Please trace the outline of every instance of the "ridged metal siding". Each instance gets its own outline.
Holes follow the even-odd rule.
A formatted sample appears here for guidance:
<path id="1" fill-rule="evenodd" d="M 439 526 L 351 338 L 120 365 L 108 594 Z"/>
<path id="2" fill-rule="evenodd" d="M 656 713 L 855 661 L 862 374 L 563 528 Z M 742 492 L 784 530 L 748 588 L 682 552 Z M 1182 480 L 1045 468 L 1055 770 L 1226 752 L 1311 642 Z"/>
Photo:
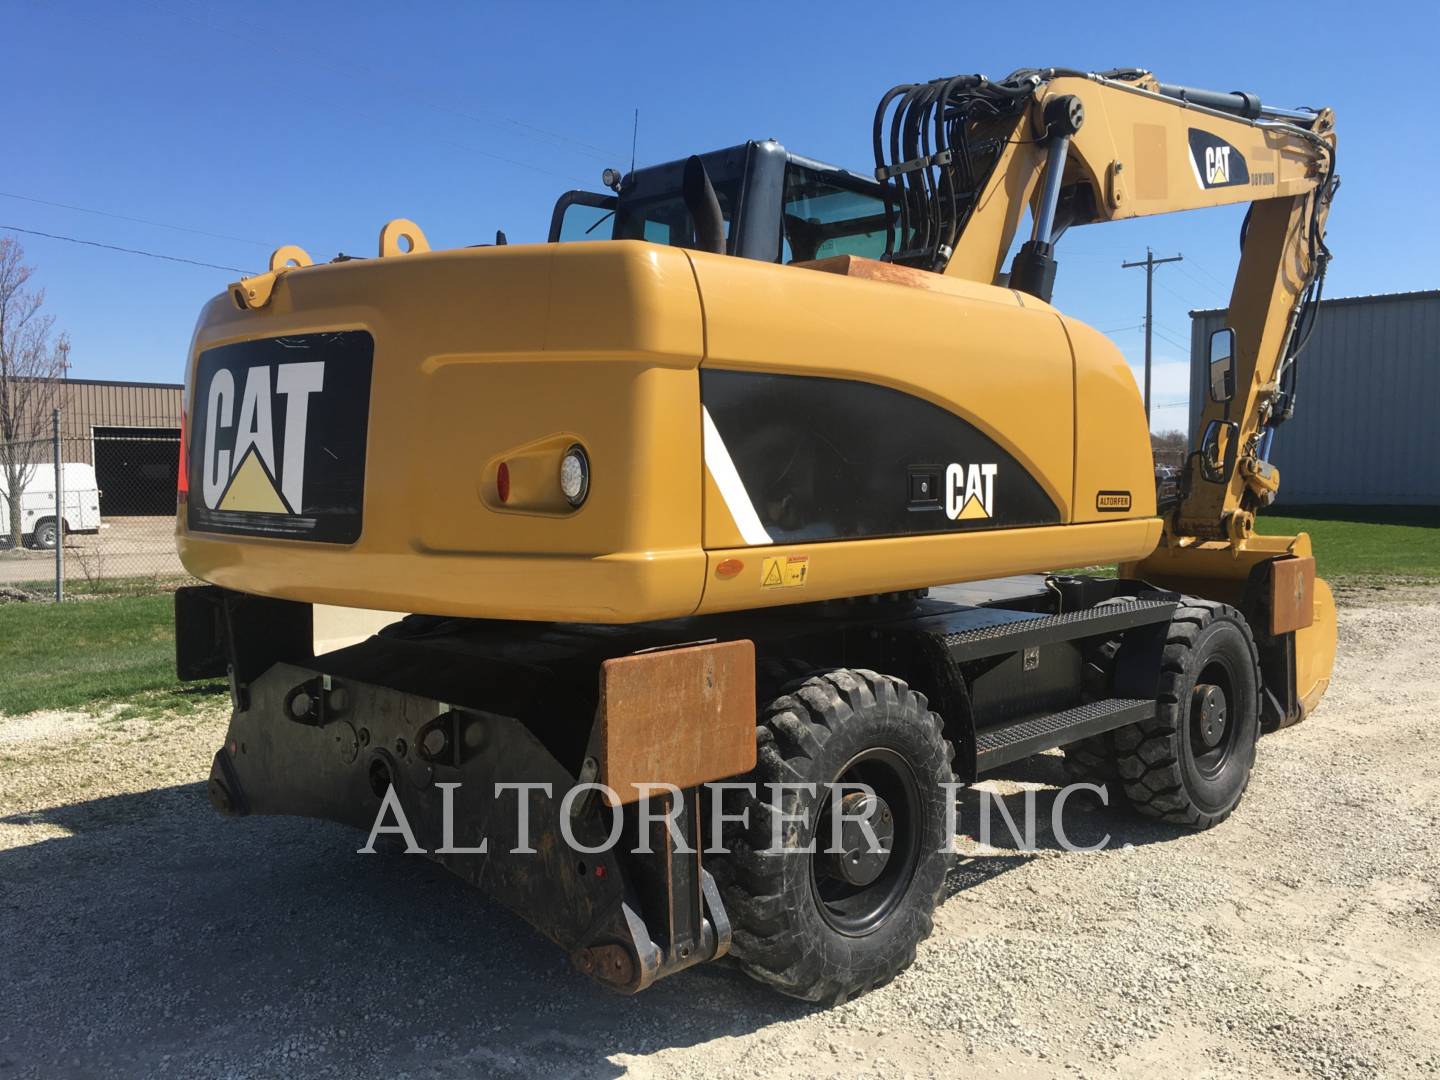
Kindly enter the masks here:
<path id="1" fill-rule="evenodd" d="M 1300 359 L 1300 382 L 1294 418 L 1277 430 L 1270 455 L 1281 476 L 1278 504 L 1440 505 L 1440 291 L 1324 300 L 1315 333 Z M 1190 420 L 1192 447 L 1207 389 L 1205 366 L 1209 333 L 1226 325 L 1224 311 L 1192 311 L 1192 354 Z"/>
<path id="2" fill-rule="evenodd" d="M 153 428 L 174 431 L 180 427 L 182 387 L 177 384 L 152 384 L 73 380 L 64 380 L 61 384 L 57 401 L 62 411 L 62 436 L 66 442 L 65 455 L 68 460 L 93 464 L 93 429 L 98 427 Z"/>

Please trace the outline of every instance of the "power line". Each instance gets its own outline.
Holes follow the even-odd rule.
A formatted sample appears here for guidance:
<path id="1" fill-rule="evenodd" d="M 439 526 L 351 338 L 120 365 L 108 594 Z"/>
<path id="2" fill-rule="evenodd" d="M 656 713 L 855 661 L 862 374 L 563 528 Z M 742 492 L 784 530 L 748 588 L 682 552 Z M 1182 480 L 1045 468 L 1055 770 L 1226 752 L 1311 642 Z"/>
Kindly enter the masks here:
<path id="1" fill-rule="evenodd" d="M 478 124 L 496 124 L 501 122 L 517 129 L 577 148 L 588 155 L 609 162 L 616 156 L 607 150 L 571 136 L 560 133 L 496 112 L 497 119 L 486 119 L 431 99 L 417 91 L 412 84 L 407 84 L 374 67 L 362 67 L 369 76 L 384 79 L 416 103 L 437 112 L 465 119 Z M 154 0 L 149 0 L 149 6 L 166 16 L 178 16 L 207 29 L 256 44 L 282 57 L 294 57 L 294 51 L 284 49 L 254 35 L 208 21 L 182 9 L 171 9 Z M 345 65 L 306 55 L 303 60 L 308 66 L 317 64 L 345 76 L 353 76 L 357 65 Z"/>
<path id="2" fill-rule="evenodd" d="M 69 242 L 77 244 L 196 266 L 227 271 L 245 275 L 253 275 L 254 271 L 136 249 L 128 248 L 105 243 L 8 225 L 0 224 L 0 231 L 7 231 Z"/>
<path id="3" fill-rule="evenodd" d="M 1168 335 L 1157 332 L 1159 337 L 1166 342 L 1178 349 L 1184 350 L 1188 350 L 1190 346 L 1175 340 Z"/>
<path id="4" fill-rule="evenodd" d="M 41 205 L 81 212 L 128 222 L 150 226 L 212 238 L 226 240 L 266 248 L 271 245 L 249 239 L 206 231 L 186 226 L 177 225 L 66 203 L 47 200 L 15 193 L 0 192 L 0 197 Z"/>
<path id="5" fill-rule="evenodd" d="M 1187 308 L 1193 306 L 1193 300 L 1185 296 L 1176 290 L 1160 282 L 1160 287 L 1185 304 Z"/>
<path id="6" fill-rule="evenodd" d="M 1198 277 L 1190 273 L 1188 269 L 1182 265 L 1176 268 L 1185 276 L 1208 293 L 1218 293 L 1217 286 L 1203 281 Z"/>
<path id="7" fill-rule="evenodd" d="M 1219 287 L 1227 289 L 1231 287 L 1232 283 L 1224 281 L 1224 279 L 1208 270 L 1204 264 L 1192 258 L 1192 263 L 1196 269 L 1206 276 L 1212 279 Z"/>
<path id="8" fill-rule="evenodd" d="M 583 184 L 587 182 L 572 175 L 497 154 L 451 138 L 439 137 L 428 140 L 433 143 L 444 143 L 461 150 L 513 166 L 560 179 L 571 184 Z M 171 11 L 150 0 L 150 5 L 154 11 L 167 17 L 173 15 L 188 19 L 200 26 L 237 37 L 245 37 L 228 28 L 204 22 L 180 10 Z M 304 56 L 305 65 L 321 65 L 340 75 L 354 76 L 354 69 Z M 70 11 L 63 6 L 52 6 L 46 9 L 91 25 L 92 21 L 88 15 L 84 16 Z M 269 48 L 272 53 L 285 59 L 294 59 L 294 54 L 288 54 L 251 36 L 248 40 Z M 355 113 L 347 108 L 343 113 L 343 119 L 355 125 L 361 122 Z M 318 84 L 312 81 L 307 86 L 313 100 Z M 619 156 L 599 151 L 600 156 L 607 161 Z M 507 122 L 519 126 L 535 127 L 506 117 Z M 445 107 L 421 102 L 441 111 L 454 111 Z M 381 120 L 387 127 L 400 127 L 401 125 Z M 379 77 L 382 73 L 373 69 L 365 69 Z M 412 135 L 410 128 L 404 127 L 405 135 Z M 574 140 L 568 140 L 582 146 L 587 145 Z M 474 117 L 469 117 L 477 122 L 486 122 Z M 413 98 L 413 92 L 406 90 Z M 370 123 L 376 122 L 372 116 Z"/>

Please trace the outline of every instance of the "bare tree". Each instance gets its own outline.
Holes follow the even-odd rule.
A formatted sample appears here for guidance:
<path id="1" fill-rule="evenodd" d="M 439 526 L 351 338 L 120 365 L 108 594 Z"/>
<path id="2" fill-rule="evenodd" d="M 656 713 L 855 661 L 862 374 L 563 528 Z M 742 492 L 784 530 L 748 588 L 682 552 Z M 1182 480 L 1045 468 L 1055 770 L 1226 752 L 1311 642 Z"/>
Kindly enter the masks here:
<path id="1" fill-rule="evenodd" d="M 1181 430 L 1169 430 L 1165 431 L 1152 433 L 1152 445 L 1155 450 L 1179 453 L 1184 453 L 1188 448 L 1188 436 Z"/>
<path id="2" fill-rule="evenodd" d="M 1188 436 L 1183 432 L 1176 429 L 1162 432 L 1151 432 L 1152 449 L 1157 463 L 1175 466 L 1183 466 L 1188 450 Z"/>
<path id="3" fill-rule="evenodd" d="M 43 290 L 26 289 L 33 269 L 25 264 L 23 248 L 11 237 L 0 237 L 0 477 L 7 494 L 10 542 L 18 548 L 22 534 L 21 502 L 25 488 L 50 453 L 41 444 L 49 429 L 51 412 L 57 399 L 59 381 L 68 367 L 69 341 L 65 333 L 55 333 L 53 316 L 42 313 L 45 298 Z"/>

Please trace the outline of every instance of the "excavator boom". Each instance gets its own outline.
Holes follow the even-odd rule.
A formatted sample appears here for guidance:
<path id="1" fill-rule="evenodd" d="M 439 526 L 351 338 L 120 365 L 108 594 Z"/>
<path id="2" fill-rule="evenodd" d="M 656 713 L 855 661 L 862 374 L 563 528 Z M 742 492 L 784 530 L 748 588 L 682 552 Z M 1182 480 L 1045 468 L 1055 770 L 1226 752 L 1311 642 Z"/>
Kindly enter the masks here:
<path id="1" fill-rule="evenodd" d="M 1191 460 L 1179 503 L 1168 508 L 1167 537 L 1244 541 L 1252 532 L 1254 511 L 1273 500 L 1279 477 L 1265 459 L 1270 432 L 1289 415 L 1294 399 L 1295 356 L 1303 342 L 1302 309 L 1318 292 L 1325 266 L 1324 223 L 1337 183 L 1332 112 L 1268 108 L 1253 94 L 1206 91 L 1160 83 L 1147 71 L 1127 70 L 1099 74 L 1046 69 L 1017 72 L 999 83 L 971 75 L 894 88 L 881 101 L 873 127 L 878 177 L 895 196 L 887 254 L 893 261 L 992 284 L 1005 281 L 1004 262 L 1028 209 L 1034 226 L 1007 275 L 1011 286 L 1049 300 L 1057 270 L 1056 244 L 1070 226 L 1241 203 L 1251 204 L 1229 308 L 1230 370 L 1201 414 L 1204 437 Z"/>

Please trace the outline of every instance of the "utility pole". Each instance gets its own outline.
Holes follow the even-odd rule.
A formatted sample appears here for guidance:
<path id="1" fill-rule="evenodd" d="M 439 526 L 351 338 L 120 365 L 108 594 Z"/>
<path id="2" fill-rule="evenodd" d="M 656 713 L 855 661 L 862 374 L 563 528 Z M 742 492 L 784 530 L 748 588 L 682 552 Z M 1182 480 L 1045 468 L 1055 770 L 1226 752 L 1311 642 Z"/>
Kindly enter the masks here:
<path id="1" fill-rule="evenodd" d="M 64 597 L 63 584 L 64 574 L 63 569 L 65 537 L 65 510 L 61 429 L 61 410 L 57 407 L 52 410 L 52 427 L 54 471 L 55 525 L 55 547 L 54 570 L 55 574 L 54 597 L 56 604 L 62 603 Z"/>
<path id="2" fill-rule="evenodd" d="M 1182 261 L 1184 255 L 1178 254 L 1173 257 L 1156 259 L 1148 246 L 1145 261 L 1126 262 L 1122 264 L 1122 268 L 1144 267 L 1146 271 L 1145 353 L 1144 370 L 1144 404 L 1148 428 L 1151 416 L 1152 334 L 1153 322 L 1153 275 L 1156 267 L 1163 264 Z"/>

